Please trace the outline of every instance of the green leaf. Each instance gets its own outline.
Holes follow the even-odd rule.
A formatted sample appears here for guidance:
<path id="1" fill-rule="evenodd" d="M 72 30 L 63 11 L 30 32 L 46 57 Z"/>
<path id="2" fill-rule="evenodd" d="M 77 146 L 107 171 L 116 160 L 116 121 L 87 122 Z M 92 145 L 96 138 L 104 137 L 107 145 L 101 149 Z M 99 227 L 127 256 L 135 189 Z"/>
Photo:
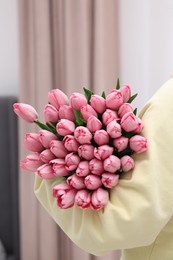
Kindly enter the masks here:
<path id="1" fill-rule="evenodd" d="M 106 95 L 104 91 L 103 91 L 101 96 L 105 99 L 106 99 Z"/>
<path id="2" fill-rule="evenodd" d="M 81 118 L 81 114 L 79 110 L 74 110 L 74 112 L 76 119 L 76 123 L 79 127 L 80 126 L 85 124 L 85 121 Z"/>
<path id="3" fill-rule="evenodd" d="M 136 94 L 135 94 L 132 96 L 130 98 L 127 102 L 127 103 L 131 103 L 136 97 L 138 94 L 137 92 Z"/>
<path id="4" fill-rule="evenodd" d="M 136 117 L 137 114 L 137 108 L 135 108 L 133 112 Z"/>
<path id="5" fill-rule="evenodd" d="M 40 128 L 48 131 L 53 133 L 57 136 L 60 141 L 61 139 L 62 141 L 63 137 L 57 133 L 56 129 L 57 128 L 53 126 L 49 126 L 44 124 L 38 120 L 35 120 L 34 123 L 40 127 Z"/>
<path id="6" fill-rule="evenodd" d="M 84 92 L 86 98 L 88 103 L 89 103 L 91 97 L 94 93 L 90 90 L 85 88 L 83 88 Z"/>
<path id="7" fill-rule="evenodd" d="M 120 82 L 118 77 L 116 85 L 116 90 L 119 90 L 120 88 Z"/>

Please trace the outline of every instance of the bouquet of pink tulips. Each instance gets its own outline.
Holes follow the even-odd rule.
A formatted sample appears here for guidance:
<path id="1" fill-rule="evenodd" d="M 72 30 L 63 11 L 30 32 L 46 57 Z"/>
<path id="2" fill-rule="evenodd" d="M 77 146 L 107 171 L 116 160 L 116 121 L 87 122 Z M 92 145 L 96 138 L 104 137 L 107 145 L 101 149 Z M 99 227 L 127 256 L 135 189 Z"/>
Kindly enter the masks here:
<path id="1" fill-rule="evenodd" d="M 25 148 L 32 153 L 27 156 L 21 162 L 21 167 L 26 170 L 37 173 L 42 178 L 46 180 L 63 177 L 64 181 L 54 186 L 52 191 L 53 197 L 57 199 L 57 205 L 61 208 L 65 209 L 71 207 L 75 204 L 81 208 L 85 209 L 90 207 L 94 210 L 99 210 L 107 205 L 109 198 L 109 194 L 116 185 L 122 172 L 127 172 L 134 168 L 134 159 L 130 156 L 134 153 L 141 153 L 147 150 L 147 139 L 140 134 L 143 128 L 142 120 L 136 116 L 136 109 L 134 110 L 131 104 L 136 95 L 131 96 L 131 89 L 129 85 L 124 85 L 120 88 L 119 79 L 116 88 L 107 95 L 103 92 L 101 96 L 96 95 L 89 90 L 84 88 L 84 94 L 78 93 L 74 93 L 70 96 L 70 100 L 60 89 L 53 89 L 48 94 L 48 99 L 49 103 L 44 107 L 44 116 L 45 122 L 43 123 L 38 120 L 38 115 L 35 109 L 31 106 L 27 104 L 19 103 L 14 104 L 14 112 L 20 117 L 28 122 L 35 123 L 42 129 L 37 133 L 29 133 L 25 135 L 24 142 Z"/>

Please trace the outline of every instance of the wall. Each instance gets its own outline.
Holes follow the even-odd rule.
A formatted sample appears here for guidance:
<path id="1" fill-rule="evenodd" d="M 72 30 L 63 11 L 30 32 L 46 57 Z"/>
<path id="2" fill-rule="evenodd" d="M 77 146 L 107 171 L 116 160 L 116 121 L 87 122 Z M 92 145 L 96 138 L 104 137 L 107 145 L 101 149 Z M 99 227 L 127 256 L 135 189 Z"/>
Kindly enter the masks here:
<path id="1" fill-rule="evenodd" d="M 18 68 L 19 62 L 18 51 L 18 47 L 17 14 L 17 0 L 0 0 L 0 95 L 17 95 L 19 90 L 19 77 Z"/>
<path id="2" fill-rule="evenodd" d="M 139 93 L 136 103 L 139 109 L 170 76 L 173 71 L 173 0 L 147 0 L 143 1 L 135 0 L 119 0 L 119 25 L 120 47 L 120 52 L 119 56 L 120 64 L 120 77 L 123 83 L 130 83 L 135 93 Z"/>

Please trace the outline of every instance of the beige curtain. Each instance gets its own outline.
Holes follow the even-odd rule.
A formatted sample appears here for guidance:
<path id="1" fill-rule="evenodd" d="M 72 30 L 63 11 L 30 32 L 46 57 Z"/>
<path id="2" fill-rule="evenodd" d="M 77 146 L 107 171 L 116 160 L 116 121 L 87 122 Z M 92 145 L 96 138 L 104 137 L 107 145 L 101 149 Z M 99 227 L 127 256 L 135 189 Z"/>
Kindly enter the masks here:
<path id="1" fill-rule="evenodd" d="M 36 0 L 18 0 L 19 4 L 20 57 L 20 73 L 21 77 L 20 92 L 20 101 L 32 104 L 40 114 L 40 118 L 42 118 L 42 111 L 47 101 L 47 92 L 52 88 L 60 88 L 68 95 L 75 91 L 82 91 L 82 87 L 93 89 L 95 93 L 100 93 L 104 90 L 109 90 L 114 87 L 118 76 L 118 51 L 117 27 L 118 5 L 116 0 Z M 34 196 L 33 189 L 34 176 L 25 172 L 21 172 L 20 177 L 20 208 L 21 240 L 21 260 L 76 260 L 80 259 L 87 260 L 115 260 L 119 259 L 119 252 L 115 252 L 105 257 L 96 257 L 88 254 L 75 246 L 57 226 L 38 202 Z M 20 158 L 25 157 L 25 151 L 23 150 L 22 141 L 26 132 L 31 132 L 37 129 L 20 121 Z"/>

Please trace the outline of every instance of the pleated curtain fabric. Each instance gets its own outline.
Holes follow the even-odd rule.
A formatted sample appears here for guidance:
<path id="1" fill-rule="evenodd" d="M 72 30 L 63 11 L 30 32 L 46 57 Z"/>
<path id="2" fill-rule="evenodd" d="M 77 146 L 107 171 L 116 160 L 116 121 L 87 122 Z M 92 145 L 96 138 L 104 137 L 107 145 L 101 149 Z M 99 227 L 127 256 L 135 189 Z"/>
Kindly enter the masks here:
<path id="1" fill-rule="evenodd" d="M 118 75 L 118 0 L 36 0 L 18 0 L 19 8 L 19 27 L 20 49 L 20 102 L 28 103 L 34 106 L 42 119 L 42 113 L 44 106 L 47 102 L 47 94 L 50 89 L 54 88 L 58 88 L 62 90 L 68 95 L 76 91 L 81 92 L 83 87 L 92 89 L 95 93 L 100 94 L 103 90 L 107 92 L 115 86 Z M 20 177 L 20 200 L 21 260 L 76 260 L 80 259 L 87 260 L 119 260 L 119 252 L 114 252 L 107 256 L 103 257 L 96 257 L 83 251 L 73 244 L 67 236 L 62 232 L 37 201 L 33 193 L 34 175 L 21 170 Z M 19 130 L 20 154 L 20 159 L 25 158 L 26 152 L 23 148 L 23 138 L 26 133 L 38 130 L 35 126 L 20 121 Z"/>

